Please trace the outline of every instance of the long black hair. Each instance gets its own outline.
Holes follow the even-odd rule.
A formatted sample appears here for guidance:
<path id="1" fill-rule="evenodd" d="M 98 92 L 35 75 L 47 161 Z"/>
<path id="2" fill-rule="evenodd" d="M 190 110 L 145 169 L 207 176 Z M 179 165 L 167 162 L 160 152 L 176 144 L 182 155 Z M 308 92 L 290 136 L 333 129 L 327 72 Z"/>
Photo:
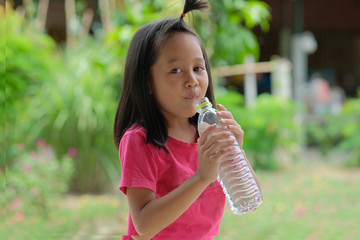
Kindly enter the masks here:
<path id="1" fill-rule="evenodd" d="M 117 148 L 124 133 L 135 123 L 141 124 L 146 130 L 146 141 L 166 150 L 165 143 L 168 137 L 167 122 L 158 107 L 157 103 L 154 98 L 150 93 L 149 81 L 151 77 L 151 68 L 157 59 L 161 45 L 174 33 L 182 32 L 191 34 L 197 38 L 202 51 L 205 62 L 209 80 L 208 88 L 206 92 L 206 96 L 214 105 L 214 96 L 209 61 L 204 46 L 197 33 L 183 21 L 184 15 L 193 10 L 206 10 L 210 7 L 207 1 L 201 0 L 186 0 L 183 12 L 180 17 L 175 19 L 171 18 L 165 19 L 148 24 L 140 28 L 133 37 L 128 50 L 123 81 L 123 86 L 115 118 L 114 129 L 114 141 Z M 198 114 L 188 119 L 193 125 L 197 125 Z"/>

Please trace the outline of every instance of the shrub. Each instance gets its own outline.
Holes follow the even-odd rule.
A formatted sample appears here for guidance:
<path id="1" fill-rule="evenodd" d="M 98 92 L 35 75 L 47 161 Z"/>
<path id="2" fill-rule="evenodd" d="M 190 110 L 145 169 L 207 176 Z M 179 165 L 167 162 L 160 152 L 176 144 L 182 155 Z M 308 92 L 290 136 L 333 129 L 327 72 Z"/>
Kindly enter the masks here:
<path id="1" fill-rule="evenodd" d="M 245 133 L 244 140 L 244 148 L 250 161 L 253 163 L 254 168 L 274 170 L 281 167 L 281 162 L 277 155 L 277 149 L 290 154 L 290 157 L 294 157 L 300 143 L 299 132 L 299 128 L 295 122 L 296 106 L 294 102 L 290 100 L 285 100 L 266 94 L 259 95 L 253 107 L 243 107 L 243 99 L 241 95 L 230 91 L 230 94 L 225 94 L 216 97 L 218 103 L 222 103 L 233 114 L 234 118 L 241 126 Z M 231 99 L 237 99 L 235 101 Z"/>
<path id="2" fill-rule="evenodd" d="M 350 151 L 351 155 L 349 160 L 349 164 L 355 166 L 360 167 L 360 90 L 359 93 L 359 98 L 355 99 L 349 99 L 344 106 L 343 110 L 340 116 L 340 119 L 336 120 L 341 123 L 337 124 L 342 139 L 338 145 L 338 149 L 345 151 Z"/>
<path id="3" fill-rule="evenodd" d="M 314 144 L 320 147 L 324 155 L 329 154 L 333 150 L 340 150 L 349 153 L 350 157 L 347 161 L 347 165 L 360 167 L 360 103 L 360 98 L 354 98 L 352 99 L 348 99 L 344 105 L 342 111 L 339 115 L 327 115 L 323 116 L 323 122 L 311 124 L 308 128 L 309 141 Z M 360 97 L 360 91 L 358 96 Z"/>
<path id="4" fill-rule="evenodd" d="M 15 153 L 14 145 L 19 141 L 23 141 L 24 133 L 19 130 L 21 127 L 20 121 L 27 118 L 24 114 L 25 104 L 30 98 L 35 97 L 27 90 L 31 87 L 39 86 L 51 78 L 56 66 L 60 66 L 58 57 L 55 53 L 55 43 L 52 38 L 45 34 L 40 32 L 33 26 L 26 24 L 24 19 L 13 13 L 10 6 L 5 15 L 0 17 L 0 32 L 7 38 L 1 38 L 0 65 L 1 70 L 0 113 L 2 125 L 4 127 L 1 138 L 0 152 L 6 155 L 6 159 L 10 164 Z"/>
<path id="5" fill-rule="evenodd" d="M 109 186 L 109 180 L 113 180 L 117 185 L 119 176 L 120 166 L 113 140 L 113 123 L 116 110 L 116 94 L 120 87 L 115 87 L 115 82 L 119 76 L 119 69 L 115 55 L 108 49 L 94 40 L 89 39 L 80 46 L 64 54 L 65 66 L 60 73 L 54 74 L 53 78 L 45 83 L 39 88 L 33 90 L 37 92 L 37 97 L 32 99 L 29 103 L 28 113 L 31 124 L 32 138 L 39 136 L 47 141 L 52 145 L 57 156 L 62 156 L 71 147 L 77 148 L 78 154 L 74 159 L 77 173 L 72 180 L 72 190 L 79 191 L 100 192 L 106 190 L 104 186 Z"/>
<path id="6" fill-rule="evenodd" d="M 68 183 L 74 169 L 73 164 L 73 159 L 68 155 L 64 155 L 61 159 L 57 159 L 54 154 L 53 149 L 43 140 L 38 140 L 35 150 L 31 151 L 25 150 L 23 145 L 19 144 L 17 147 L 19 153 L 13 164 L 5 169 L 0 169 L 0 182 L 3 183 L 0 187 L 0 192 L 5 193 L 1 200 L 1 205 L 5 207 L 8 217 L 39 215 L 46 217 L 54 201 L 53 200 L 58 198 L 68 190 Z M 70 154 L 75 153 L 71 149 Z"/>

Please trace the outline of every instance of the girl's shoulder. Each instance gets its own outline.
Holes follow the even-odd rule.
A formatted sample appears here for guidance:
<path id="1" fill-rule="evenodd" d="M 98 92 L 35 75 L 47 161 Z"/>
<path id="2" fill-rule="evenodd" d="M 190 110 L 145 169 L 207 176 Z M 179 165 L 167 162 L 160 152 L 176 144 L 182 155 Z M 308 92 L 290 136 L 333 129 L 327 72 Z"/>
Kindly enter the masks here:
<path id="1" fill-rule="evenodd" d="M 134 123 L 124 134 L 120 142 L 121 144 L 121 141 L 126 141 L 130 139 L 137 139 L 142 141 L 146 141 L 146 131 L 144 127 L 139 123 Z"/>
<path id="2" fill-rule="evenodd" d="M 137 122 L 135 123 L 127 130 L 126 131 L 124 135 L 124 136 L 127 135 L 136 134 L 145 135 L 146 137 L 146 132 L 145 128 L 139 123 Z"/>
<path id="3" fill-rule="evenodd" d="M 147 143 L 146 138 L 147 138 L 145 129 L 141 124 L 137 123 L 135 123 L 127 130 L 120 141 L 119 148 L 119 154 L 124 156 L 133 155 L 131 156 L 136 155 L 141 159 L 150 158 L 154 155 L 157 150 L 151 143 Z M 138 156 L 141 155 L 141 157 Z"/>
<path id="4" fill-rule="evenodd" d="M 127 146 L 131 145 L 135 145 L 138 147 L 142 145 L 144 146 L 148 145 L 146 143 L 146 131 L 144 127 L 139 123 L 135 123 L 125 132 L 120 141 L 120 147 L 125 145 Z"/>

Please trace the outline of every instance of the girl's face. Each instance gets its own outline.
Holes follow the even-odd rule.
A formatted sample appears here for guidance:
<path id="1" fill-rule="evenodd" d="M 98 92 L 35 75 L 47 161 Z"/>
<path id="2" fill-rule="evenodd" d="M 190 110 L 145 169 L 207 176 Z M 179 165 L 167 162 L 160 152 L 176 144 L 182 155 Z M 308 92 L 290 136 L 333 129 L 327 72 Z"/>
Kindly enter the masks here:
<path id="1" fill-rule="evenodd" d="M 188 119 L 196 114 L 196 108 L 195 104 L 198 99 L 204 97 L 208 86 L 208 75 L 205 66 L 205 62 L 198 40 L 193 35 L 186 33 L 175 33 L 166 40 L 160 49 L 158 58 L 152 67 L 151 73 L 152 77 L 150 83 L 150 89 L 158 104 L 162 113 L 168 122 L 180 118 Z"/>

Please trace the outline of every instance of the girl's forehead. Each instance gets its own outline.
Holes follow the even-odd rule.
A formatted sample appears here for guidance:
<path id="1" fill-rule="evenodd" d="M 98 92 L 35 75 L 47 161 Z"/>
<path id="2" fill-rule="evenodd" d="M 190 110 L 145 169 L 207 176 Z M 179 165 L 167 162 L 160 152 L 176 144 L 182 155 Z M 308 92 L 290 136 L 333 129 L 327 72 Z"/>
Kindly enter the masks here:
<path id="1" fill-rule="evenodd" d="M 165 55 L 169 56 L 174 55 L 180 55 L 187 54 L 203 56 L 199 41 L 195 36 L 189 33 L 174 33 L 169 36 L 162 44 L 162 45 L 159 50 L 159 55 Z"/>

